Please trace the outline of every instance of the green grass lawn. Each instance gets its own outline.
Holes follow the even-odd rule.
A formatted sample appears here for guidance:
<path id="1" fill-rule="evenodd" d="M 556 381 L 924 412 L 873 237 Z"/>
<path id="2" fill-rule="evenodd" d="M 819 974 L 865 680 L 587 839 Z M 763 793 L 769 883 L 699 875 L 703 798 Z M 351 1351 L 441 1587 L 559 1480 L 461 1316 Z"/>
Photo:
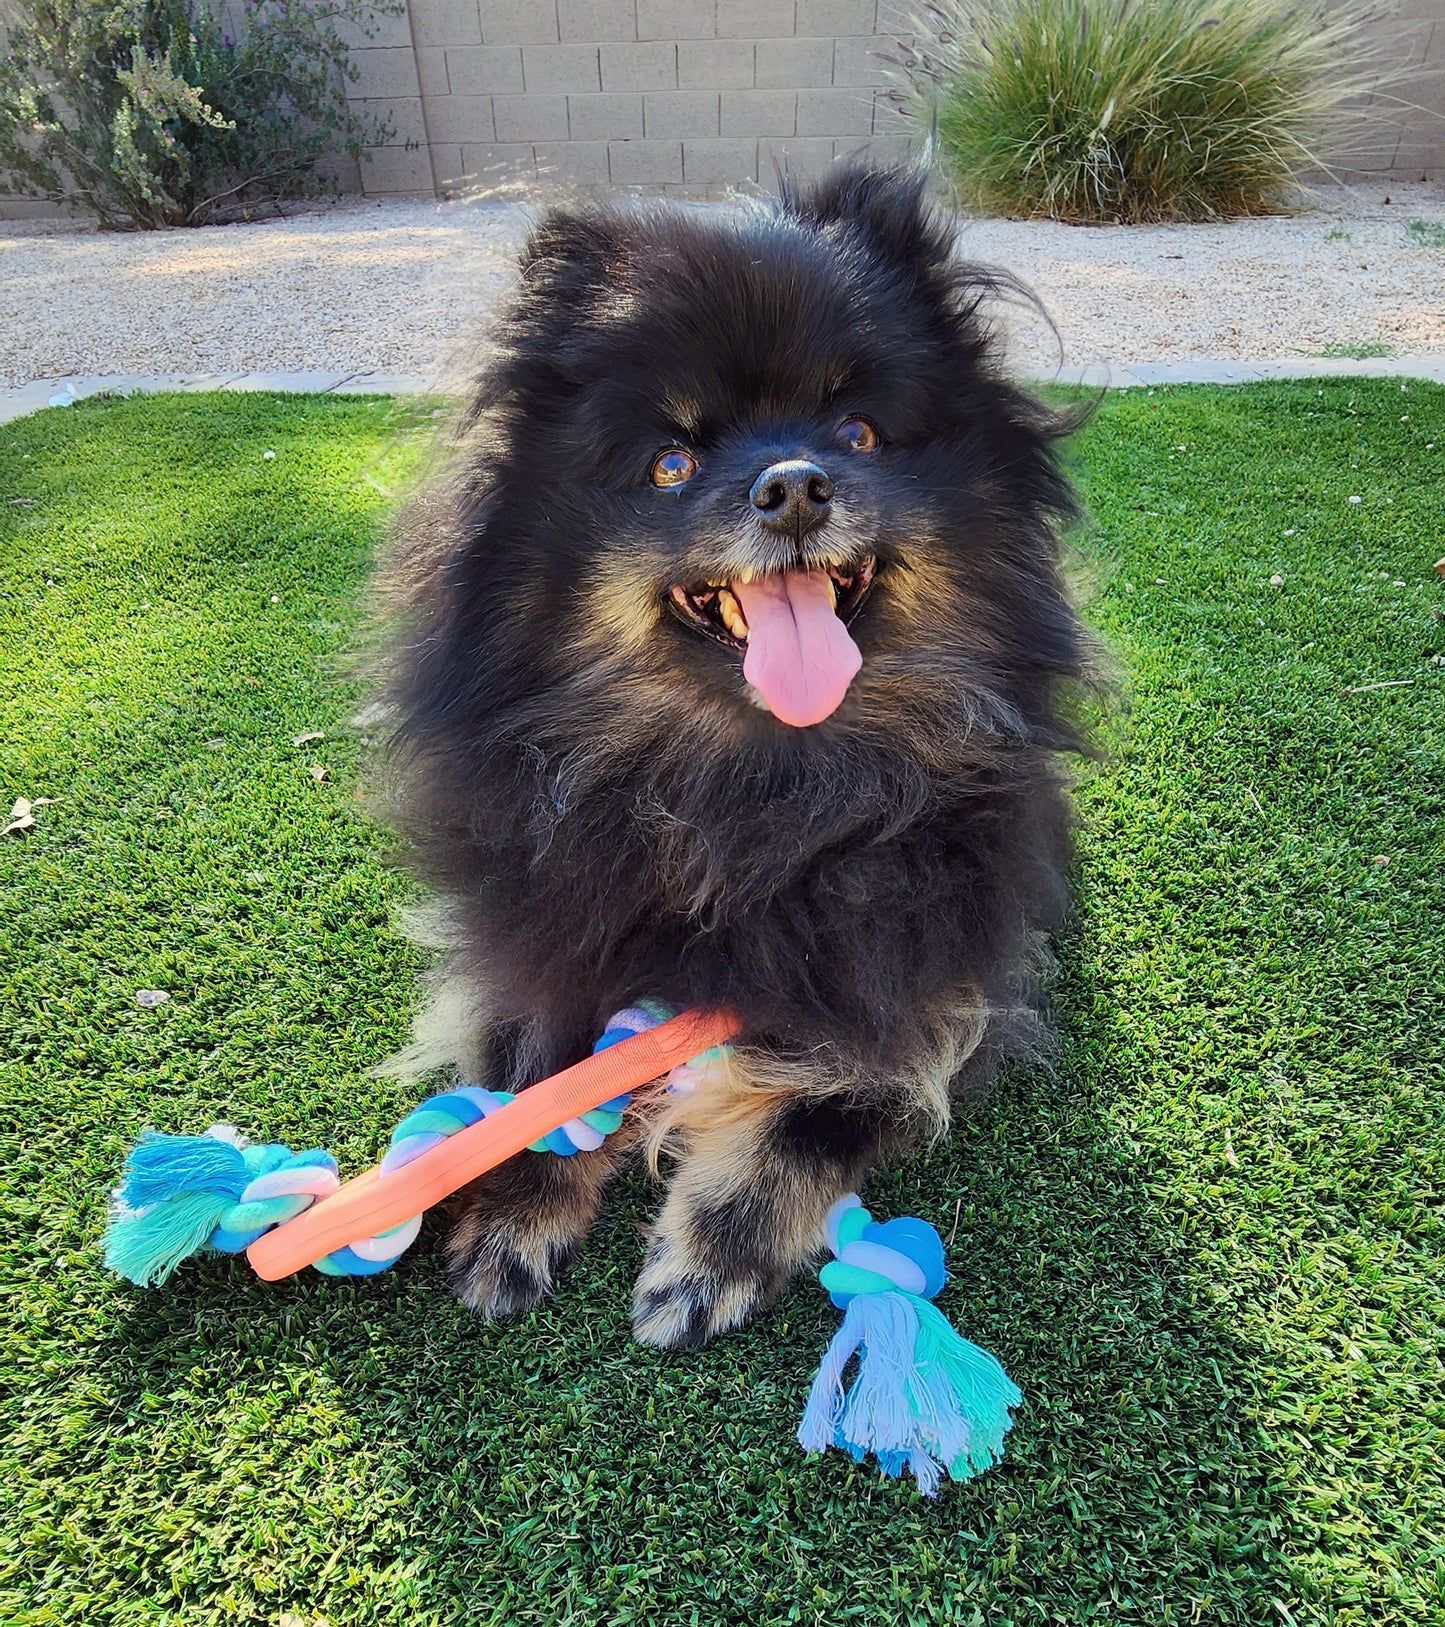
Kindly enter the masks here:
<path id="1" fill-rule="evenodd" d="M 141 1125 L 196 1131 L 216 1118 L 367 1166 L 412 1098 L 365 1073 L 404 1033 L 418 959 L 389 923 L 407 890 L 355 799 L 367 743 L 349 666 L 370 552 L 430 428 L 426 413 L 383 401 L 217 395 L 83 402 L 0 430 L 0 797 L 56 798 L 0 845 L 3 1218 L 0 1222 L 0 1621 L 22 1627 L 170 1623 L 404 1624 L 805 1623 L 1445 1623 L 1442 923 L 1445 586 L 1431 569 L 1442 543 L 1445 389 L 1389 381 L 1135 392 L 1110 400 L 1078 444 L 1094 525 L 1080 540 L 1091 611 L 1132 693 L 1106 761 L 1083 776 L 1080 906 L 1063 950 L 1058 1074 L 1016 1077 L 942 1149 L 869 1184 L 875 1211 L 921 1213 L 954 1233 L 945 1313 L 999 1355 L 1027 1393 L 1004 1466 L 933 1503 L 842 1458 L 804 1461 L 792 1438 L 810 1375 L 838 1317 L 808 1282 L 749 1330 L 695 1355 L 666 1355 L 630 1342 L 627 1291 L 654 1193 L 640 1176 L 621 1185 L 587 1256 L 544 1309 L 506 1328 L 483 1327 L 449 1298 L 429 1247 L 375 1281 L 258 1283 L 242 1264 L 212 1258 L 148 1293 L 106 1277 L 98 1253 L 108 1187 Z"/>

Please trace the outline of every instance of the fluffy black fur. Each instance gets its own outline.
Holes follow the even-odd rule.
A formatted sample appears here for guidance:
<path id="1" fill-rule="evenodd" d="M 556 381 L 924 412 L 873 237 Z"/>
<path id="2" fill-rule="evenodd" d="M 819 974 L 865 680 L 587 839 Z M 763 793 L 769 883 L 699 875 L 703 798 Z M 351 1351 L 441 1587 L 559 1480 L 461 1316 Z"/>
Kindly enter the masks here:
<path id="1" fill-rule="evenodd" d="M 1025 1010 L 1039 943 L 1064 906 L 1068 819 L 1057 754 L 1078 746 L 1067 705 L 1087 652 L 1061 579 L 1056 527 L 1072 510 L 1055 447 L 1068 426 L 1003 376 L 981 306 L 1014 285 L 958 260 L 950 228 L 925 205 L 921 176 L 848 169 L 733 221 L 661 206 L 558 209 L 538 224 L 464 425 L 462 474 L 416 506 L 392 566 L 409 621 L 396 678 L 399 819 L 421 875 L 444 899 L 453 948 L 446 972 L 450 1054 L 491 1083 L 516 1087 L 583 1054 L 608 1014 L 647 993 L 680 1006 L 725 1004 L 743 1016 L 739 1087 L 709 1127 L 705 1102 L 681 1128 L 698 1195 L 657 1234 L 639 1296 L 638 1331 L 663 1343 L 690 1343 L 748 1315 L 817 1243 L 817 1215 L 901 1124 L 937 1123 L 959 1068 L 981 1079 Z M 748 694 L 738 656 L 669 613 L 668 589 L 750 564 L 759 569 L 867 552 L 879 559 L 877 582 L 851 627 L 864 663 L 837 713 L 809 729 L 782 725 Z M 516 1177 L 474 1191 L 452 1260 L 465 1297 L 497 1315 L 544 1291 L 591 1218 L 595 1179 L 569 1228 L 550 1189 L 532 1241 Z M 748 487 L 766 463 L 803 454 L 825 464 L 837 493 L 833 520 L 798 543 L 765 536 L 747 509 Z M 678 491 L 651 485 L 652 460 L 671 445 L 694 453 L 699 473 Z M 836 425 L 858 414 L 875 424 L 883 444 L 868 457 L 839 446 Z M 660 1319 L 647 1308 L 658 1294 L 687 1300 Z M 793 1238 L 772 1260 L 766 1231 Z"/>

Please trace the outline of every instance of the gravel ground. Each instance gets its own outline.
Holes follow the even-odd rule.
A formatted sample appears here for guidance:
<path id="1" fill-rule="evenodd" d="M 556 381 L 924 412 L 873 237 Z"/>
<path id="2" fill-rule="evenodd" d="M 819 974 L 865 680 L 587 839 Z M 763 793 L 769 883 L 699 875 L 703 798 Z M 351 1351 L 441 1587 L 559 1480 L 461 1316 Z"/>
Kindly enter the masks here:
<path id="1" fill-rule="evenodd" d="M 422 200 L 355 202 L 270 223 L 154 233 L 108 234 L 70 223 L 0 222 L 0 386 L 71 374 L 322 370 L 421 373 L 444 383 L 462 365 L 469 340 L 505 288 L 530 212 L 524 202 L 492 199 L 455 203 Z M 965 226 L 965 253 L 1013 269 L 1038 291 L 1058 327 L 1062 349 L 1037 322 L 1016 330 L 1017 354 L 1028 365 L 1152 362 L 1202 358 L 1260 360 L 1368 347 L 1399 357 L 1445 352 L 1445 247 L 1424 246 L 1406 228 L 1413 219 L 1445 225 L 1445 188 L 1391 185 L 1321 191 L 1308 214 L 1209 226 L 1100 229 L 983 219 Z"/>

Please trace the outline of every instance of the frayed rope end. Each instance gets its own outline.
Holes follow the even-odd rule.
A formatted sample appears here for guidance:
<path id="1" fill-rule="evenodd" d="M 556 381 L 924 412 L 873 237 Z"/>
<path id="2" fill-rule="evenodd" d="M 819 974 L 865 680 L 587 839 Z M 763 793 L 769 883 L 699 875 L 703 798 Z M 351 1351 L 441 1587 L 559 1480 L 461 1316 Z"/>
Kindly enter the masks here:
<path id="1" fill-rule="evenodd" d="M 839 1447 L 860 1462 L 871 1452 L 886 1476 L 911 1470 L 923 1495 L 935 1496 L 945 1471 L 955 1482 L 969 1479 L 996 1463 L 1022 1394 L 991 1354 L 960 1336 L 929 1301 L 945 1283 L 942 1241 L 932 1226 L 909 1216 L 879 1226 L 851 1193 L 830 1211 L 827 1236 L 836 1258 L 820 1271 L 820 1281 L 846 1315 L 828 1348 L 811 1387 L 797 1439 L 809 1453 Z M 844 1384 L 844 1373 L 856 1353 L 857 1365 L 851 1389 Z"/>

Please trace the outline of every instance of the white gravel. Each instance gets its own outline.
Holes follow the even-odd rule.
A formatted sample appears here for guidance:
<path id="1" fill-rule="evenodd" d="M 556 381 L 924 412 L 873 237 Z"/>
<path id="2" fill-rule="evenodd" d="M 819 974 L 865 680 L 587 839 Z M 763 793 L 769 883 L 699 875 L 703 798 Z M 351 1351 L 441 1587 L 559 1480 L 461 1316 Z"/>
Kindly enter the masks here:
<path id="1" fill-rule="evenodd" d="M 507 281 L 531 211 L 524 202 L 488 199 L 448 204 L 422 200 L 355 202 L 268 223 L 154 233 L 108 234 L 66 222 L 0 222 L 0 386 L 72 374 L 372 371 L 450 378 Z M 965 253 L 1015 270 L 1039 292 L 1058 326 L 1064 354 L 1037 324 L 1018 332 L 1019 359 L 1031 365 L 1152 362 L 1202 358 L 1261 361 L 1375 345 L 1398 357 L 1445 353 L 1445 249 L 1423 246 L 1406 231 L 1411 219 L 1445 224 L 1445 191 L 1437 185 L 1390 185 L 1318 192 L 1310 213 L 1194 227 L 1094 228 L 987 220 L 965 226 Z"/>

